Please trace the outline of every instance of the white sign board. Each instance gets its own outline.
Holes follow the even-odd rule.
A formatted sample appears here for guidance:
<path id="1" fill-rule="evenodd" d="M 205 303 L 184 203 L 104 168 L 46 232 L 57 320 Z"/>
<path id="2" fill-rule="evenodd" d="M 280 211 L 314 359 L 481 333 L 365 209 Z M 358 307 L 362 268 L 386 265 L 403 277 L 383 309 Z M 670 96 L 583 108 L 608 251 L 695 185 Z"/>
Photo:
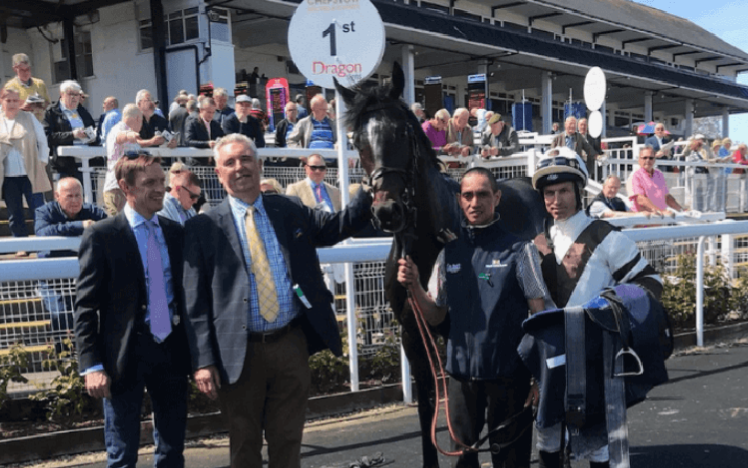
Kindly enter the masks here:
<path id="1" fill-rule="evenodd" d="M 383 23 L 377 10 L 369 0 L 324 1 L 303 0 L 296 9 L 289 26 L 288 43 L 292 59 L 303 75 L 317 85 L 330 89 L 334 88 L 333 76 L 342 85 L 349 87 L 367 78 L 375 72 L 381 61 L 385 48 L 385 32 Z"/>
<path id="2" fill-rule="evenodd" d="M 606 80 L 604 72 L 598 67 L 592 67 L 586 76 L 584 87 L 584 97 L 586 105 L 590 111 L 596 111 L 600 109 L 605 99 L 607 88 Z"/>
<path id="3" fill-rule="evenodd" d="M 602 115 L 599 110 L 595 110 L 589 115 L 588 120 L 588 129 L 589 135 L 593 138 L 598 138 L 602 134 L 603 124 L 604 124 Z"/>

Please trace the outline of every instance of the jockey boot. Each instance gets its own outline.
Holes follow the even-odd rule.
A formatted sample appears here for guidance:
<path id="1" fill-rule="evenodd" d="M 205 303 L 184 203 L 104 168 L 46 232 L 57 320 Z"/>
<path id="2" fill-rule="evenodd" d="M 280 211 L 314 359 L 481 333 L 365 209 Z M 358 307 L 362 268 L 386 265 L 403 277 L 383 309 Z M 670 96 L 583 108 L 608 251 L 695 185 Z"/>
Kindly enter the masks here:
<path id="1" fill-rule="evenodd" d="M 560 452 L 549 452 L 539 451 L 539 468 L 561 468 L 560 457 Z"/>
<path id="2" fill-rule="evenodd" d="M 598 462 L 590 461 L 590 468 L 609 468 L 610 464 L 609 465 L 609 461 L 603 462 Z"/>

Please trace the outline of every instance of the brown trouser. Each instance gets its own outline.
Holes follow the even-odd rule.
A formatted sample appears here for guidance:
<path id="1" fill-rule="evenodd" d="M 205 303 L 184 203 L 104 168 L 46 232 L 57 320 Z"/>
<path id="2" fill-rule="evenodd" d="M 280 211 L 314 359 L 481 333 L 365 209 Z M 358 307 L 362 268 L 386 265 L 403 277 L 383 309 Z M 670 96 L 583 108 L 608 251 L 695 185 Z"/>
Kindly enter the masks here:
<path id="1" fill-rule="evenodd" d="M 302 437 L 308 398 L 311 382 L 306 338 L 301 328 L 297 327 L 272 343 L 258 343 L 248 342 L 243 370 L 238 380 L 229 386 L 225 382 L 219 391 L 221 410 L 229 426 L 231 468 L 262 468 L 263 431 L 268 444 L 269 468 L 299 468 Z"/>

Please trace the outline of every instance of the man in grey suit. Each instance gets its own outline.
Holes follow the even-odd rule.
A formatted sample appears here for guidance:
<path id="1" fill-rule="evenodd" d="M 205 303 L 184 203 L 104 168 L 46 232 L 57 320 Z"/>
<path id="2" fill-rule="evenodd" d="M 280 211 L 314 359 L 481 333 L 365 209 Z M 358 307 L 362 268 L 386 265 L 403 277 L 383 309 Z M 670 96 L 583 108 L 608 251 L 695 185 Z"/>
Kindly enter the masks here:
<path id="1" fill-rule="evenodd" d="M 231 467 L 262 467 L 263 432 L 268 443 L 269 468 L 298 468 L 306 406 L 310 385 L 309 354 L 327 348 L 340 355 L 341 341 L 331 304 L 334 298 L 325 286 L 315 248 L 332 245 L 362 229 L 370 218 L 371 196 L 360 190 L 347 209 L 335 214 L 306 207 L 298 199 L 279 195 L 263 196 L 260 192 L 261 164 L 254 143 L 244 135 L 232 134 L 219 140 L 214 149 L 217 175 L 229 195 L 223 204 L 186 222 L 184 282 L 188 321 L 186 325 L 198 389 L 211 398 L 218 398 L 229 428 Z"/>
<path id="2" fill-rule="evenodd" d="M 594 149 L 584 136 L 577 132 L 577 119 L 573 116 L 568 116 L 565 121 L 565 131 L 555 136 L 552 143 L 551 148 L 562 147 L 567 147 L 582 157 L 585 161 L 588 172 L 592 177 L 594 168 L 594 164 L 598 153 Z"/>

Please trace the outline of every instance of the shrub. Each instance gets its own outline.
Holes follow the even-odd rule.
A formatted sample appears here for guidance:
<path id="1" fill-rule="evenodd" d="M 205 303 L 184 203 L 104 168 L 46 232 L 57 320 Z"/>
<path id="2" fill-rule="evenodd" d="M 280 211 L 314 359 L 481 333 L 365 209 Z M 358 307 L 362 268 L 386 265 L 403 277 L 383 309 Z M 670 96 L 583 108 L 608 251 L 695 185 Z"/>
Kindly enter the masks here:
<path id="1" fill-rule="evenodd" d="M 15 344 L 9 349 L 9 353 L 4 355 L 0 355 L 0 409 L 4 407 L 8 399 L 7 388 L 10 382 L 27 383 L 28 381 L 22 374 L 22 370 L 28 366 L 28 352 L 19 344 Z"/>

